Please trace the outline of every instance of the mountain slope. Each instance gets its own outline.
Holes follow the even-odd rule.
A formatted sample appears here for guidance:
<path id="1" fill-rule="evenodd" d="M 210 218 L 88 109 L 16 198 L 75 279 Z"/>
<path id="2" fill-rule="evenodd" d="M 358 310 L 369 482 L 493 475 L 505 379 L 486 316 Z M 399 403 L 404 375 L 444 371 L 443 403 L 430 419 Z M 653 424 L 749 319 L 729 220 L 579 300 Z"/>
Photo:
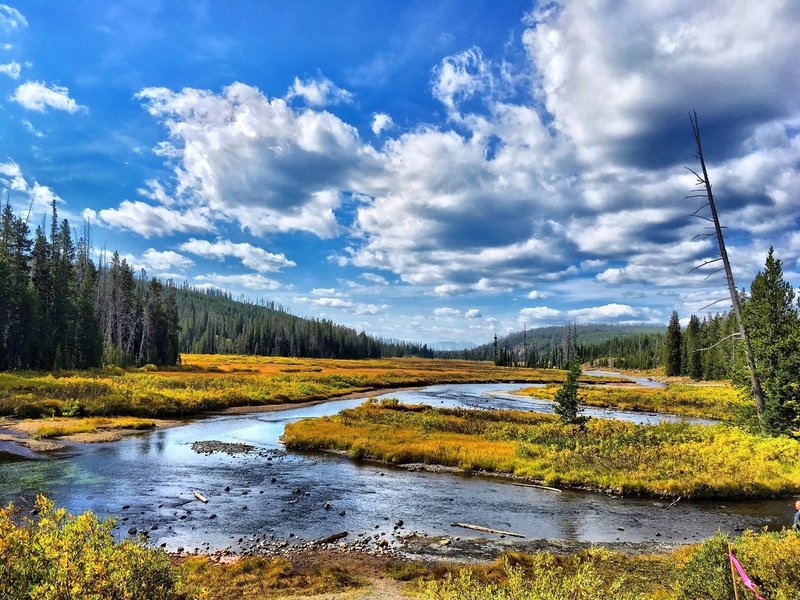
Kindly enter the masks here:
<path id="1" fill-rule="evenodd" d="M 199 290 L 188 287 L 182 287 L 175 290 L 180 325 L 179 344 L 180 352 L 197 353 L 243 354 L 321 358 L 378 358 L 384 356 L 411 356 L 430 357 L 433 353 L 424 345 L 380 339 L 324 319 L 303 318 L 292 314 L 273 302 L 251 303 L 234 300 L 228 293 L 217 290 Z"/>

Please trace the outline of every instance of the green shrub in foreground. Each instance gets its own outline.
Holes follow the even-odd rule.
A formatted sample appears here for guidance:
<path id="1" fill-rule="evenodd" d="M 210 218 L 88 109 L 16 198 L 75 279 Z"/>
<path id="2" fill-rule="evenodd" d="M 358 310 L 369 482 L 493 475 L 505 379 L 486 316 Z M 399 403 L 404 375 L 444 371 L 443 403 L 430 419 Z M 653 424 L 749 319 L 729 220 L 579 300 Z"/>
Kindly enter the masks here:
<path id="1" fill-rule="evenodd" d="M 753 581 L 758 585 L 762 596 L 767 600 L 800 600 L 800 535 L 791 531 L 754 533 L 749 531 L 732 540 L 720 532 L 699 546 L 682 567 L 678 579 L 678 600 L 734 600 L 731 569 L 728 557 L 728 543 L 732 543 L 733 551 Z M 739 583 L 739 597 L 749 599 L 753 595 Z"/>
<path id="2" fill-rule="evenodd" d="M 132 540 L 115 542 L 112 531 L 114 521 L 110 519 L 101 521 L 90 512 L 74 517 L 62 509 L 55 509 L 52 502 L 41 496 L 36 501 L 38 516 L 34 519 L 26 518 L 15 520 L 12 506 L 0 509 L 0 598 L 7 600 L 59 600 L 66 599 L 99 600 L 113 599 L 118 600 L 188 600 L 194 597 L 182 591 L 179 579 L 166 554 L 162 551 L 147 548 Z"/>

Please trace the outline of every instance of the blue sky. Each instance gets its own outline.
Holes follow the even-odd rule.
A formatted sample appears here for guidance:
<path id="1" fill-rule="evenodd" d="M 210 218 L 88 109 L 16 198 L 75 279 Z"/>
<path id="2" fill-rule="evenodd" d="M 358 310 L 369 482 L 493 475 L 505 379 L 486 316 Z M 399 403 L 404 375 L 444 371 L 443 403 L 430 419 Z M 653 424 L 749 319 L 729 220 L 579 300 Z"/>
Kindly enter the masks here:
<path id="1" fill-rule="evenodd" d="M 0 5 L 0 187 L 35 225 L 42 223 L 52 197 L 75 225 L 89 218 L 95 247 L 116 250 L 153 275 L 277 301 L 299 314 L 325 317 L 386 337 L 429 341 L 482 342 L 507 331 L 567 321 L 664 323 L 673 308 L 687 315 L 724 294 L 724 280 L 686 271 L 715 254 L 710 242 L 692 239 L 706 223 L 686 216 L 699 206 L 684 197 L 692 187 L 693 150 L 687 112 L 697 109 L 738 285 L 747 285 L 774 244 L 791 281 L 798 282 L 800 196 L 800 5 L 786 1 L 604 2 L 577 0 L 566 3 L 492 2 L 18 2 Z"/>

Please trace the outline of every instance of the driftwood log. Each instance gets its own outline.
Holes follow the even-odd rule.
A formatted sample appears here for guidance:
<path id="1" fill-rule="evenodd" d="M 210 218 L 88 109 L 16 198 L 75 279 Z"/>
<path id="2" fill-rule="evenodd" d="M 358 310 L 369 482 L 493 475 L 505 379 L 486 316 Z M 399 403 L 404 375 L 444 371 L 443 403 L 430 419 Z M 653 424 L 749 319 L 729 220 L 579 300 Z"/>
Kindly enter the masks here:
<path id="1" fill-rule="evenodd" d="M 321 538 L 313 542 L 313 545 L 322 545 L 331 543 L 339 540 L 344 538 L 348 536 L 347 530 L 342 532 L 336 533 L 323 538 Z"/>
<path id="2" fill-rule="evenodd" d="M 532 488 L 545 490 L 560 493 L 562 493 L 562 490 L 557 488 L 541 485 L 536 484 L 522 483 L 513 482 L 509 485 L 512 485 L 522 487 L 528 487 Z"/>
<path id="3" fill-rule="evenodd" d="M 522 534 L 500 530 L 472 524 L 452 522 L 450 526 L 469 529 L 487 533 L 502 535 L 513 537 L 522 538 L 526 538 Z"/>

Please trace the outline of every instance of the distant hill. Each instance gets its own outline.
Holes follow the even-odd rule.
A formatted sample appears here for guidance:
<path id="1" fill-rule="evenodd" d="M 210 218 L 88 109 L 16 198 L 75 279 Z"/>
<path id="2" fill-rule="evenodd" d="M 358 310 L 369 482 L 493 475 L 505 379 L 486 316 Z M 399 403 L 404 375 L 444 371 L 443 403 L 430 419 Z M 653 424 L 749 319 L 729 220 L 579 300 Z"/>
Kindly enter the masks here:
<path id="1" fill-rule="evenodd" d="M 457 351 L 475 348 L 478 344 L 467 342 L 458 342 L 443 341 L 439 342 L 434 342 L 428 345 L 433 351 Z"/>
<path id="2" fill-rule="evenodd" d="M 593 360 L 598 358 L 630 353 L 633 346 L 638 353 L 640 346 L 643 353 L 650 357 L 642 361 L 646 363 L 658 360 L 658 352 L 664 327 L 636 325 L 594 324 L 573 325 L 574 344 L 583 360 Z M 554 365 L 561 366 L 562 358 L 560 354 L 563 347 L 566 326 L 546 326 L 512 333 L 497 340 L 498 351 L 510 353 L 513 363 L 523 363 L 532 361 L 539 366 Z M 474 348 L 447 352 L 436 352 L 435 356 L 478 360 L 495 360 L 494 342 L 490 342 Z M 525 358 L 526 349 L 528 354 Z"/>
<path id="3" fill-rule="evenodd" d="M 195 353 L 246 354 L 277 356 L 321 358 L 371 358 L 413 356 L 432 357 L 433 353 L 426 345 L 378 338 L 345 326 L 338 325 L 327 319 L 306 318 L 294 315 L 273 302 L 250 303 L 233 299 L 229 293 L 217 289 L 200 290 L 184 286 L 175 289 L 180 328 L 179 347 L 181 352 Z"/>

